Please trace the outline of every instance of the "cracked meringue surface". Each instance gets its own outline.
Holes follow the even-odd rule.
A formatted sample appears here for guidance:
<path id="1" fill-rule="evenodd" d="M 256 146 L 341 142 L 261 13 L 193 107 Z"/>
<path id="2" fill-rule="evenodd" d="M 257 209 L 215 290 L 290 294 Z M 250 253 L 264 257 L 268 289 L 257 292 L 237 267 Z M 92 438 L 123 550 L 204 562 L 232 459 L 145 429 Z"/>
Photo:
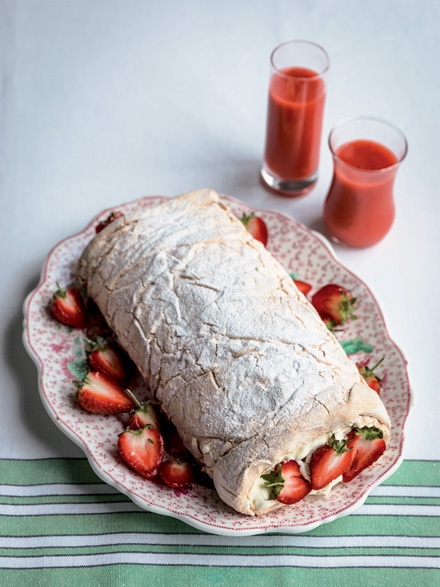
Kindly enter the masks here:
<path id="1" fill-rule="evenodd" d="M 252 237 L 213 190 L 197 190 L 117 220 L 99 233 L 86 248 L 79 262 L 79 276 L 119 340 L 149 384 L 162 409 L 178 430 L 185 444 L 212 478 L 221 498 L 238 511 L 252 516 L 283 505 L 273 501 L 263 509 L 256 504 L 251 490 L 262 473 L 315 439 L 341 427 L 373 425 L 383 430 L 385 440 L 389 439 L 390 421 L 380 398 L 371 390 L 311 305 L 297 289 L 287 272 L 261 244 Z"/>

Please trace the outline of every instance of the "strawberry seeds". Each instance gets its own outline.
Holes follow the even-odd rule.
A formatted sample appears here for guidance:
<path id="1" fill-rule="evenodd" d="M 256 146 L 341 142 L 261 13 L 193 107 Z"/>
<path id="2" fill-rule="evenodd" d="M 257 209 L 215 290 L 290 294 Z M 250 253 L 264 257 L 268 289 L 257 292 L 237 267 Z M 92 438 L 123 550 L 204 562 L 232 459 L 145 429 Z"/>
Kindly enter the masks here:
<path id="1" fill-rule="evenodd" d="M 349 482 L 380 458 L 386 447 L 382 431 L 374 427 L 364 427 L 352 429 L 344 440 L 337 440 L 332 436 L 327 444 L 321 446 L 313 452 L 310 463 L 310 480 L 305 478 L 301 473 L 299 464 L 295 459 L 280 463 L 270 472 L 261 476 L 268 491 L 268 500 L 277 500 L 286 504 L 292 504 L 302 500 L 312 490 L 319 491 L 341 477 L 343 482 Z M 302 462 L 306 464 L 306 458 Z"/>

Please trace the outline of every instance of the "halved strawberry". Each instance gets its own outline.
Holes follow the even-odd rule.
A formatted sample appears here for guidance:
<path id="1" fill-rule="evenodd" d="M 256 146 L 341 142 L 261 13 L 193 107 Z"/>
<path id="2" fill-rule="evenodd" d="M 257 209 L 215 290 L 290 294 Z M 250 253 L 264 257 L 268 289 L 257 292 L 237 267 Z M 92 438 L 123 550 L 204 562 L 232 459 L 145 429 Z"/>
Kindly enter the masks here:
<path id="1" fill-rule="evenodd" d="M 302 500 L 312 489 L 310 482 L 303 478 L 300 472 L 298 464 L 295 460 L 290 460 L 279 464 L 268 474 L 262 475 L 266 486 L 271 489 L 269 496 L 269 500 L 277 500 L 285 504 L 293 504 Z"/>
<path id="2" fill-rule="evenodd" d="M 99 372 L 89 372 L 82 382 L 74 381 L 78 389 L 77 395 L 79 404 L 86 410 L 92 413 L 101 414 L 113 414 L 127 412 L 134 408 L 136 404 L 130 396 L 115 382 L 107 376 Z"/>
<path id="3" fill-rule="evenodd" d="M 313 295 L 312 300 L 313 305 L 327 326 L 331 329 L 338 325 L 344 324 L 348 320 L 356 320 L 357 318 L 354 314 L 356 298 L 353 297 L 350 291 L 336 284 L 330 284 L 325 286 Z"/>
<path id="4" fill-rule="evenodd" d="M 99 222 L 96 226 L 95 229 L 96 233 L 97 233 L 101 232 L 104 228 L 113 222 L 117 219 L 124 216 L 123 212 L 118 211 L 114 211 L 116 212 L 111 212 L 108 217 L 104 220 Z"/>
<path id="5" fill-rule="evenodd" d="M 261 217 L 257 217 L 253 212 L 249 215 L 243 214 L 242 218 L 240 219 L 250 234 L 256 239 L 263 243 L 264 246 L 266 246 L 268 239 L 268 232 L 267 227 L 264 221 Z"/>
<path id="6" fill-rule="evenodd" d="M 153 406 L 150 402 L 145 402 L 143 405 L 137 402 L 137 406 L 135 410 L 130 414 L 130 418 L 127 426 L 132 430 L 136 430 L 141 429 L 148 425 L 150 425 L 151 428 L 159 430 L 160 429 L 159 420 L 158 414 Z"/>
<path id="7" fill-rule="evenodd" d="M 313 454 L 310 464 L 312 489 L 319 490 L 327 486 L 330 482 L 339 477 L 349 468 L 352 458 L 351 449 L 346 446 L 350 439 L 340 440 L 336 440 L 334 435 L 329 443 L 318 448 Z"/>
<path id="8" fill-rule="evenodd" d="M 370 388 L 380 394 L 382 382 L 381 378 L 374 373 L 375 369 L 384 361 L 384 357 L 370 369 L 368 365 L 363 365 L 356 363 L 357 366 L 360 373 L 363 377 Z"/>
<path id="9" fill-rule="evenodd" d="M 304 282 L 299 280 L 295 280 L 296 279 L 293 280 L 297 288 L 305 295 L 307 295 L 310 290 L 311 290 L 312 286 L 306 282 Z"/>
<path id="10" fill-rule="evenodd" d="M 163 461 L 159 468 L 159 475 L 167 486 L 175 488 L 181 488 L 190 486 L 195 479 L 195 476 L 193 466 L 188 462 L 175 459 Z"/>
<path id="11" fill-rule="evenodd" d="M 348 436 L 349 440 L 347 447 L 352 449 L 352 459 L 351 464 L 347 471 L 343 473 L 343 481 L 346 482 L 350 481 L 372 464 L 377 461 L 386 449 L 386 445 L 383 439 L 383 431 L 374 427 L 363 427 L 352 430 Z"/>
<path id="12" fill-rule="evenodd" d="M 157 474 L 159 465 L 161 464 L 164 454 L 164 442 L 160 432 L 147 425 L 145 428 L 133 431 L 128 429 L 119 436 L 118 441 L 118 451 L 124 461 L 141 475 L 147 478 L 153 477 Z"/>
<path id="13" fill-rule="evenodd" d="M 86 327 L 88 321 L 87 314 L 83 298 L 79 291 L 75 288 L 71 288 L 66 291 L 61 288 L 57 282 L 58 290 L 53 296 L 50 308 L 52 315 L 60 322 L 68 326 L 75 328 L 82 328 Z"/>
<path id="14" fill-rule="evenodd" d="M 108 343 L 107 340 L 101 337 L 97 337 L 96 340 L 85 339 L 87 351 L 90 353 L 88 359 L 89 365 L 92 371 L 99 371 L 103 373 L 116 381 L 121 381 L 127 378 L 127 374 L 122 353 L 115 346 Z"/>

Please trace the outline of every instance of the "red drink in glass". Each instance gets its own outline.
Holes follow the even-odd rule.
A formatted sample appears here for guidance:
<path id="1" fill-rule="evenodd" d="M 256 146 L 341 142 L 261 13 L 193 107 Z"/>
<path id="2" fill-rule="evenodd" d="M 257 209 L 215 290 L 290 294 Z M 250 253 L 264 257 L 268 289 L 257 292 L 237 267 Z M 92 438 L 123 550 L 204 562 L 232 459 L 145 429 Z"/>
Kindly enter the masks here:
<path id="1" fill-rule="evenodd" d="M 293 197 L 307 193 L 313 186 L 317 178 L 323 115 L 326 92 L 326 75 L 329 65 L 328 56 L 322 48 L 312 43 L 301 41 L 291 41 L 276 48 L 271 57 L 272 66 L 269 93 L 265 151 L 261 176 L 266 186 L 277 193 Z"/>
<path id="2" fill-rule="evenodd" d="M 266 140 L 265 163 L 276 175 L 287 180 L 301 180 L 312 176 L 318 168 L 323 114 L 325 98 L 325 84 L 316 72 L 306 68 L 294 67 L 280 70 L 280 74 L 275 73 L 270 83 Z"/>
<path id="3" fill-rule="evenodd" d="M 393 223 L 395 214 L 393 191 L 395 177 L 400 163 L 406 154 L 407 148 L 406 140 L 401 131 L 385 122 L 371 118 L 358 118 L 342 123 L 335 128 L 330 135 L 330 145 L 334 160 L 334 177 L 324 207 L 324 219 L 328 230 L 334 240 L 356 247 L 366 247 L 377 243 L 387 234 Z"/>

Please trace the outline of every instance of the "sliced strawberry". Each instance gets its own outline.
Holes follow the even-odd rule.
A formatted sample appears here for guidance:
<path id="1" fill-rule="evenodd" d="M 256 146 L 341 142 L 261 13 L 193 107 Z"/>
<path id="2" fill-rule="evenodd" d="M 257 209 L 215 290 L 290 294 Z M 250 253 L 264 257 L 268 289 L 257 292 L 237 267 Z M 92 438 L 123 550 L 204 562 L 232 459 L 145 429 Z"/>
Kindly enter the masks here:
<path id="1" fill-rule="evenodd" d="M 311 289 L 312 287 L 311 285 L 306 282 L 301 281 L 299 280 L 295 280 L 296 279 L 293 280 L 297 288 L 305 295 L 307 295 Z"/>
<path id="2" fill-rule="evenodd" d="M 278 464 L 275 469 L 268 474 L 262 475 L 266 486 L 271 489 L 269 497 L 270 500 L 277 500 L 285 504 L 293 504 L 302 500 L 312 489 L 310 482 L 303 478 L 300 472 L 298 464 L 294 459 L 286 462 Z"/>
<path id="3" fill-rule="evenodd" d="M 159 430 L 160 428 L 158 415 L 155 409 L 151 403 L 147 402 L 143 404 L 138 404 L 138 407 L 131 413 L 129 421 L 127 426 L 132 430 L 137 430 L 143 428 L 149 424 L 151 428 Z"/>
<path id="4" fill-rule="evenodd" d="M 267 227 L 264 221 L 261 217 L 256 217 L 254 213 L 252 213 L 249 215 L 243 214 L 241 221 L 244 225 L 248 231 L 255 239 L 260 241 L 265 247 L 268 240 L 268 232 Z"/>
<path id="5" fill-rule="evenodd" d="M 350 481 L 373 463 L 378 460 L 385 450 L 386 446 L 383 436 L 383 431 L 374 427 L 355 428 L 348 436 L 349 440 L 347 447 L 352 449 L 352 459 L 351 464 L 347 471 L 343 473 L 343 481 L 346 482 Z"/>
<path id="6" fill-rule="evenodd" d="M 338 325 L 344 324 L 348 320 L 354 320 L 358 318 L 352 313 L 356 309 L 354 305 L 357 299 L 352 296 L 350 291 L 336 284 L 329 284 L 321 289 L 312 296 L 312 304 L 318 312 L 322 319 L 327 325 L 331 329 Z"/>
<path id="7" fill-rule="evenodd" d="M 178 459 L 163 461 L 159 468 L 159 475 L 167 486 L 175 488 L 181 488 L 190 486 L 195 479 L 194 469 L 191 463 L 178 460 Z"/>
<path id="8" fill-rule="evenodd" d="M 375 376 L 371 376 L 373 377 L 366 377 L 365 379 L 369 387 L 375 391 L 379 396 L 380 394 L 381 388 L 381 384 L 380 379 Z"/>
<path id="9" fill-rule="evenodd" d="M 121 381 L 127 378 L 127 373 L 124 362 L 124 358 L 122 352 L 113 345 L 109 344 L 103 337 L 97 337 L 96 340 L 85 339 L 87 351 L 90 353 L 88 359 L 90 367 L 92 371 L 99 371 L 116 381 Z"/>
<path id="10" fill-rule="evenodd" d="M 87 314 L 83 298 L 79 291 L 75 288 L 71 288 L 66 291 L 64 290 L 57 283 L 58 289 L 52 299 L 50 308 L 53 316 L 60 322 L 70 327 L 77 328 L 85 328 L 88 321 Z"/>
<path id="11" fill-rule="evenodd" d="M 370 369 L 368 365 L 362 365 L 358 363 L 356 364 L 360 373 L 364 378 L 369 387 L 375 391 L 379 394 L 381 390 L 382 382 L 381 378 L 374 373 L 375 369 L 383 362 L 384 358 L 383 358 Z"/>
<path id="12" fill-rule="evenodd" d="M 134 431 L 128 429 L 119 436 L 118 441 L 118 450 L 123 460 L 141 475 L 147 478 L 153 477 L 157 474 L 160 463 L 161 464 L 164 454 L 164 442 L 160 433 L 148 425 L 145 428 Z"/>
<path id="13" fill-rule="evenodd" d="M 351 449 L 347 447 L 348 439 L 342 440 L 336 440 L 334 435 L 329 443 L 320 447 L 313 453 L 310 465 L 311 471 L 311 477 L 312 489 L 319 490 L 325 487 L 335 479 L 339 477 L 349 468 L 352 458 Z"/>
<path id="14" fill-rule="evenodd" d="M 104 220 L 99 222 L 96 226 L 95 229 L 96 233 L 97 233 L 101 232 L 104 228 L 113 222 L 117 219 L 124 216 L 123 212 L 118 211 L 114 211 L 116 212 L 111 212 L 108 217 Z"/>
<path id="15" fill-rule="evenodd" d="M 74 383 L 78 388 L 78 402 L 84 409 L 92 413 L 101 414 L 113 414 L 127 412 L 134 408 L 136 404 L 130 396 L 115 382 L 107 376 L 99 372 L 89 372 L 82 382 L 74 381 Z"/>

